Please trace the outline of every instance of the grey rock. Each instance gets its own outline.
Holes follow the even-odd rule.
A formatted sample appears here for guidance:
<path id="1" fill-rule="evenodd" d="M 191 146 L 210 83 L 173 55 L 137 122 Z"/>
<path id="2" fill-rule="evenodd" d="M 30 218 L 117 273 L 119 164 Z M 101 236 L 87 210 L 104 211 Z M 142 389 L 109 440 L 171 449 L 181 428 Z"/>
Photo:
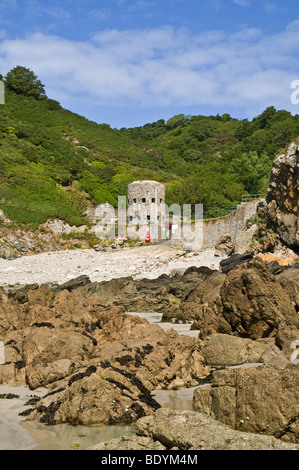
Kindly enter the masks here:
<path id="1" fill-rule="evenodd" d="M 292 143 L 285 154 L 280 155 L 275 160 L 270 179 L 270 183 L 266 199 L 267 205 L 267 217 L 268 225 L 279 235 L 281 240 L 289 247 L 299 247 L 299 227 L 298 223 L 299 217 L 299 157 L 298 144 Z"/>
<path id="2" fill-rule="evenodd" d="M 184 451 L 189 450 L 299 450 L 299 444 L 294 444 L 286 443 L 269 436 L 255 434 L 236 431 L 225 425 L 202 413 L 198 413 L 190 411 L 178 411 L 165 408 L 161 408 L 152 416 L 144 417 L 137 421 L 136 428 L 136 436 L 118 440 L 98 445 L 93 449 L 104 450 L 124 449 L 129 450 L 142 450 L 141 446 L 145 443 L 145 450 L 157 450 L 161 445 L 161 450 L 180 450 Z"/>
<path id="3" fill-rule="evenodd" d="M 117 450 L 115 451 L 124 450 L 167 450 L 165 446 L 163 446 L 160 442 L 156 442 L 151 439 L 152 438 L 140 436 L 134 436 L 132 437 L 125 437 L 114 439 L 108 442 L 101 443 L 90 448 L 89 450 L 99 450 L 103 451 L 112 450 Z"/>
<path id="4" fill-rule="evenodd" d="M 248 338 L 238 338 L 240 337 L 224 334 L 214 334 L 204 339 L 201 351 L 200 352 L 209 366 L 230 366 L 239 365 L 247 363 L 251 363 L 266 362 L 270 360 L 270 356 L 265 355 L 266 351 L 272 350 L 271 346 L 274 347 L 274 339 L 262 340 L 258 340 L 254 341 Z M 278 354 L 286 361 L 286 360 L 277 347 Z"/>
<path id="5" fill-rule="evenodd" d="M 71 292 L 73 290 L 79 288 L 77 287 L 82 287 L 87 285 L 91 283 L 90 279 L 88 276 L 84 275 L 82 275 L 65 283 L 60 286 L 62 290 L 65 289 Z"/>

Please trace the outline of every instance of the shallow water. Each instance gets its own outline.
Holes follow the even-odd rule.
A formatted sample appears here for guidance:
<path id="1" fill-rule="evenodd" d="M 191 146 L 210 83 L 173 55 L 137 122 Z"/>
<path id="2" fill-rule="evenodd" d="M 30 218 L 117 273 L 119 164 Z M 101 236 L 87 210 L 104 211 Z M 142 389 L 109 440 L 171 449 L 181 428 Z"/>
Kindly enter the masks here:
<path id="1" fill-rule="evenodd" d="M 33 395 L 43 395 L 45 388 L 38 391 L 30 392 L 27 387 L 11 387 L 0 385 L 0 394 L 11 393 L 19 396 L 19 398 L 11 400 L 0 400 L 0 450 L 75 450 L 85 450 L 96 444 L 113 439 L 134 434 L 135 426 L 115 425 L 117 426 L 94 426 L 90 427 L 82 426 L 73 426 L 66 424 L 51 426 L 36 422 L 27 421 L 18 414 L 26 409 L 25 402 Z M 153 393 L 153 396 L 161 406 L 167 406 L 179 410 L 192 409 L 192 399 L 194 388 L 189 390 L 173 391 L 158 391 Z M 173 328 L 177 330 L 179 334 L 187 334 L 192 335 L 195 333 L 190 331 L 191 324 L 183 325 L 161 324 L 161 314 L 157 313 L 148 314 L 130 313 L 148 319 L 149 322 L 158 324 L 166 329 Z"/>
<path id="2" fill-rule="evenodd" d="M 31 391 L 26 387 L 11 387 L 0 384 L 0 394 L 12 393 L 20 397 L 11 400 L 5 399 L 0 399 L 0 450 L 85 450 L 94 445 L 116 438 L 134 435 L 135 425 L 97 426 L 73 426 L 66 424 L 51 426 L 36 422 L 32 422 L 20 417 L 19 413 L 29 408 L 24 405 L 33 394 L 43 396 L 47 390 L 42 389 Z M 152 392 L 153 397 L 161 406 L 177 410 L 192 410 L 192 400 L 194 391 L 197 387 L 174 391 L 161 390 Z M 158 324 L 165 329 L 174 328 L 181 335 L 198 336 L 198 331 L 190 331 L 191 325 L 165 324 L 161 323 L 161 314 L 157 313 L 148 314 L 128 313 L 146 318 L 151 323 Z M 258 364 L 247 364 L 242 367 L 251 367 Z"/>
<path id="3" fill-rule="evenodd" d="M 66 424 L 51 426 L 36 422 L 27 421 L 26 419 L 19 417 L 19 413 L 25 409 L 24 402 L 30 397 L 30 393 L 26 387 L 19 387 L 19 388 L 0 386 L 0 394 L 3 393 L 21 394 L 20 398 L 9 400 L 0 400 L 0 450 L 86 450 L 92 446 L 116 438 L 133 435 L 135 431 L 135 425 L 97 426 L 73 426 Z M 194 390 L 199 387 L 194 387 L 182 390 L 159 390 L 152 393 L 154 399 L 163 407 L 167 407 L 176 410 L 193 410 L 192 402 Z M 244 367 L 250 367 L 255 366 L 255 364 L 248 364 Z"/>
<path id="4" fill-rule="evenodd" d="M 20 423 L 30 434 L 36 444 L 32 450 L 85 450 L 94 445 L 116 438 L 124 436 L 130 436 L 134 434 L 134 426 L 94 426 L 90 427 L 82 426 L 73 426 L 66 424 L 59 424 L 54 426 L 50 426 L 35 422 L 25 421 Z"/>
<path id="5" fill-rule="evenodd" d="M 194 390 L 199 387 L 190 388 L 179 390 L 159 390 L 152 393 L 154 399 L 163 407 L 167 407 L 176 410 L 193 410 L 193 406 L 192 403 Z"/>
<path id="6" fill-rule="evenodd" d="M 97 426 L 74 426 L 66 424 L 60 424 L 52 426 L 36 422 L 27 421 L 18 414 L 26 409 L 25 402 L 29 399 L 31 392 L 25 387 L 12 387 L 0 386 L 0 393 L 10 393 L 20 396 L 11 400 L 5 399 L 0 399 L 0 450 L 86 450 L 92 446 L 116 438 L 133 435 L 135 431 L 135 425 Z M 175 391 L 154 391 L 153 396 L 162 407 L 166 406 L 173 409 L 182 410 L 192 410 L 192 398 L 195 387 L 190 389 Z"/>
<path id="7" fill-rule="evenodd" d="M 92 446 L 112 439 L 124 436 L 130 436 L 134 434 L 135 430 L 135 425 L 125 426 L 120 425 L 112 426 L 94 426 L 90 427 L 82 426 L 73 426 L 65 424 L 50 426 L 35 422 L 23 421 L 20 423 L 28 432 L 36 444 L 32 450 L 86 450 Z M 196 387 L 185 390 L 173 391 L 157 391 L 153 393 L 153 396 L 162 407 L 166 406 L 173 409 L 180 410 L 192 410 L 192 399 L 193 393 Z"/>

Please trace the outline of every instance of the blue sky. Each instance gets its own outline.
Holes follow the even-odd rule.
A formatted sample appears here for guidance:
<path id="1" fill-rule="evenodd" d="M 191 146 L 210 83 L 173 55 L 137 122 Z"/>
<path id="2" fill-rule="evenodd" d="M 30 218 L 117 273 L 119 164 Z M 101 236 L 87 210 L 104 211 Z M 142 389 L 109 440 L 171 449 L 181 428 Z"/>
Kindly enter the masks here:
<path id="1" fill-rule="evenodd" d="M 161 119 L 168 119 L 177 113 L 210 115 L 229 113 L 234 117 L 251 119 L 270 105 L 299 114 L 299 106 L 290 102 L 292 80 L 299 80 L 298 54 L 299 46 L 299 10 L 297 1 L 257 0 L 59 0 L 40 1 L 0 0 L 0 72 L 4 75 L 17 64 L 33 69 L 45 85 L 47 96 L 60 102 L 64 107 L 99 123 L 107 123 L 116 128 L 138 126 Z"/>

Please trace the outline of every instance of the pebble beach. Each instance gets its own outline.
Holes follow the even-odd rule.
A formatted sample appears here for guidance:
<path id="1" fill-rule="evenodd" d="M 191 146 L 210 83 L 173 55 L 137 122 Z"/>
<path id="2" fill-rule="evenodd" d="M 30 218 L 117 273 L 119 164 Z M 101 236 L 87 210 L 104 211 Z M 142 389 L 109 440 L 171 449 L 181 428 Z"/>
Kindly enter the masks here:
<path id="1" fill-rule="evenodd" d="M 5 286 L 20 284 L 21 285 L 36 283 L 40 284 L 47 283 L 56 283 L 60 284 L 82 275 L 88 275 L 92 282 L 100 282 L 130 276 L 134 279 L 140 279 L 144 278 L 155 279 L 163 274 L 172 275 L 177 272 L 181 273 L 191 266 L 206 266 L 212 269 L 218 269 L 221 258 L 215 257 L 213 250 L 201 252 L 185 252 L 166 245 L 151 245 L 134 248 L 126 248 L 104 252 L 97 252 L 93 250 L 70 250 L 49 252 L 36 255 L 26 256 L 12 260 L 0 259 L 0 285 Z"/>

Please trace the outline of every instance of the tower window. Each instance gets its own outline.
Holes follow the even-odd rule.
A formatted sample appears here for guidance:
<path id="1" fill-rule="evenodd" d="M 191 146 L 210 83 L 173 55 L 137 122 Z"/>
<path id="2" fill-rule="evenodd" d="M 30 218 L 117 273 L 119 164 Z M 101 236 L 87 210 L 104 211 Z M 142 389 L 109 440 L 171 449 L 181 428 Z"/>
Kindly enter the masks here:
<path id="1" fill-rule="evenodd" d="M 142 198 L 142 203 L 146 203 L 146 198 Z"/>
<path id="2" fill-rule="evenodd" d="M 133 203 L 137 203 L 137 199 L 135 197 L 133 200 Z"/>
<path id="3" fill-rule="evenodd" d="M 155 203 L 156 201 L 156 199 L 154 198 L 152 198 L 152 203 Z"/>

